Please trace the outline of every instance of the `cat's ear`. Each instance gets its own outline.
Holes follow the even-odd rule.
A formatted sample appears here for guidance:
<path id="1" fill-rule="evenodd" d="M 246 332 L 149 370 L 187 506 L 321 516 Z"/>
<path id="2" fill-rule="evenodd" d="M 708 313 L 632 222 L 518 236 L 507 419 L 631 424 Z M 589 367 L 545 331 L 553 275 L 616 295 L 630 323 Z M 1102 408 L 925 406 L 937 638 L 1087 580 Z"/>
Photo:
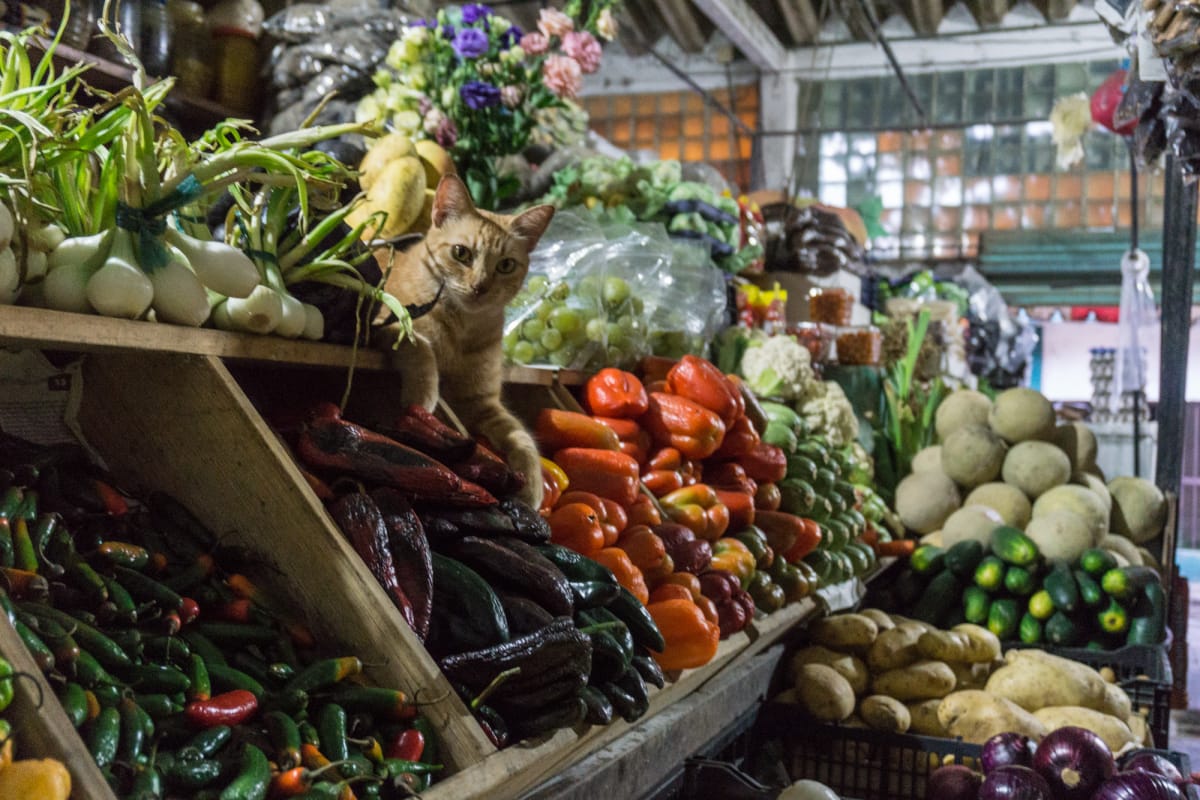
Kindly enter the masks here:
<path id="1" fill-rule="evenodd" d="M 521 239 L 526 245 L 529 251 L 533 250 L 550 223 L 555 213 L 555 207 L 551 205 L 538 205 L 513 218 L 508 227 L 511 234 Z"/>
<path id="2" fill-rule="evenodd" d="M 435 227 L 441 227 L 447 220 L 457 217 L 475 213 L 475 207 L 465 184 L 456 175 L 446 174 L 440 180 L 435 194 L 431 216 L 431 221 Z"/>

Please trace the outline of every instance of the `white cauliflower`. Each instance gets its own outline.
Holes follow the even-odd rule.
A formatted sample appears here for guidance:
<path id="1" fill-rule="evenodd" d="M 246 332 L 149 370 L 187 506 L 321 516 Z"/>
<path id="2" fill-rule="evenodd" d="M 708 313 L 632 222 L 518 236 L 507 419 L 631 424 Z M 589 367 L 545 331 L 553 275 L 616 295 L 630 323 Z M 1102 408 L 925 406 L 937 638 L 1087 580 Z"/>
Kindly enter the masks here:
<path id="1" fill-rule="evenodd" d="M 824 434 L 831 444 L 838 447 L 854 442 L 857 438 L 859 429 L 858 421 L 853 408 L 840 385 L 833 381 L 815 382 L 808 394 L 801 399 L 797 406 L 797 410 L 805 419 L 811 431 L 816 434 Z"/>
<path id="2" fill-rule="evenodd" d="M 780 335 L 751 343 L 742 356 L 740 372 L 753 392 L 760 397 L 792 401 L 798 400 L 806 395 L 818 381 L 811 367 L 811 357 L 809 351 L 790 336 Z"/>

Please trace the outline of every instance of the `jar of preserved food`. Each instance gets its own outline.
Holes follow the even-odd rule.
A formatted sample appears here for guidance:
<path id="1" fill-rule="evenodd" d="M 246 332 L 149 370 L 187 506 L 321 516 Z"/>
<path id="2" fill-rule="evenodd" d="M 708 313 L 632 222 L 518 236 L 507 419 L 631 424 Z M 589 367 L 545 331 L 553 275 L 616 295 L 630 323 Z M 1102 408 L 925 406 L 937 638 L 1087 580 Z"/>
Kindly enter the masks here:
<path id="1" fill-rule="evenodd" d="M 216 51 L 216 73 L 215 100 L 234 112 L 251 115 L 255 112 L 257 91 L 256 92 L 258 46 L 253 34 L 243 29 L 229 28 L 214 28 L 213 41 Z"/>
<path id="2" fill-rule="evenodd" d="M 809 315 L 811 321 L 821 323 L 838 326 L 848 326 L 851 321 L 855 299 L 847 290 L 840 288 L 820 288 L 811 290 L 809 297 Z"/>
<path id="3" fill-rule="evenodd" d="M 171 53 L 171 72 L 176 78 L 180 91 L 192 97 L 205 98 L 210 96 L 215 75 L 212 63 L 211 38 L 202 6 L 193 0 L 168 0 L 167 5 L 173 47 Z"/>
<path id="4" fill-rule="evenodd" d="M 808 322 L 801 322 L 790 327 L 787 332 L 791 335 L 810 352 L 811 363 L 815 365 L 830 362 L 835 336 L 834 329 L 820 323 Z"/>
<path id="5" fill-rule="evenodd" d="M 848 365 L 876 366 L 881 362 L 883 341 L 881 331 L 877 328 L 868 326 L 859 328 L 846 328 L 837 335 L 837 356 L 839 364 Z"/>

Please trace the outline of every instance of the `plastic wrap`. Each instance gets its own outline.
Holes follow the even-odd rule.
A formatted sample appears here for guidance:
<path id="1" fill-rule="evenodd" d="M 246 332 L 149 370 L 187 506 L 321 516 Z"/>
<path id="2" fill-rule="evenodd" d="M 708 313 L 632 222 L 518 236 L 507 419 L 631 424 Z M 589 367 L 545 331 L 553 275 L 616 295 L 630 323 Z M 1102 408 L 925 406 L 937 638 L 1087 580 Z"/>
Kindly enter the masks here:
<path id="1" fill-rule="evenodd" d="M 1159 337 L 1159 329 L 1157 307 L 1149 281 L 1150 263 L 1146 254 L 1140 250 L 1132 250 L 1123 256 L 1121 265 L 1122 281 L 1119 311 L 1117 355 L 1115 361 L 1114 387 L 1118 397 L 1133 391 L 1144 391 L 1147 380 L 1147 350 Z"/>
<path id="2" fill-rule="evenodd" d="M 706 343 L 723 325 L 725 286 L 723 274 L 713 266 L 704 249 L 671 240 L 662 224 L 640 223 L 583 212 L 559 212 L 533 255 L 524 290 L 511 303 L 506 314 L 504 350 L 508 359 L 517 363 L 579 369 L 606 366 L 631 366 L 641 357 L 652 352 L 672 356 L 703 352 Z"/>
<path id="3" fill-rule="evenodd" d="M 1029 360 L 1038 342 L 1038 334 L 1031 321 L 1021 312 L 1016 316 L 1010 314 L 1007 305 L 999 291 L 972 268 L 966 268 L 956 281 L 970 292 L 967 307 L 969 330 L 967 345 L 967 361 L 971 371 L 997 389 L 1012 388 L 1022 382 Z"/>

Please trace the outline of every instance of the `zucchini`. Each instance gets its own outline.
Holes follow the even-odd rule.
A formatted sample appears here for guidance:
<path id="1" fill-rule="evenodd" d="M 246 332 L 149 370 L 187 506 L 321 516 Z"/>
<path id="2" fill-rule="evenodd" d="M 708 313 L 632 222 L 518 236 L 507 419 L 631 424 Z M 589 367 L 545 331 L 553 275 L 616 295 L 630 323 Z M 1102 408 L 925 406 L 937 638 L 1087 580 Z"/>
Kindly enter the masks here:
<path id="1" fill-rule="evenodd" d="M 997 556 L 987 556 L 978 565 L 974 574 L 974 582 L 980 588 L 989 592 L 996 592 L 1002 588 L 1006 566 Z"/>
<path id="2" fill-rule="evenodd" d="M 1158 645 L 1165 639 L 1166 605 L 1165 594 L 1159 582 L 1155 581 L 1146 585 L 1135 606 L 1126 641 L 1130 644 L 1139 644 Z"/>
<path id="3" fill-rule="evenodd" d="M 893 592 L 899 608 L 908 608 L 915 604 L 925 590 L 926 582 L 922 576 L 910 569 L 902 572 L 897 578 L 893 585 Z"/>
<path id="4" fill-rule="evenodd" d="M 993 554 L 997 556 L 1007 563 L 1017 566 L 1026 567 L 1033 565 L 1039 557 L 1039 552 L 1035 543 L 1017 528 L 1009 526 L 1000 526 L 993 531 L 990 538 L 990 548 Z"/>
<path id="5" fill-rule="evenodd" d="M 992 601 L 987 620 L 987 628 L 1001 640 L 1010 640 L 1017 634 L 1020 618 L 1019 608 L 1016 599 L 1002 598 Z"/>
<path id="6" fill-rule="evenodd" d="M 1031 572 L 1021 567 L 1009 566 L 1005 572 L 1004 581 L 1004 587 L 1009 593 L 1022 597 L 1032 594 L 1036 588 L 1036 582 Z"/>
<path id="7" fill-rule="evenodd" d="M 946 553 L 943 548 L 933 545 L 922 545 L 915 550 L 910 558 L 910 566 L 917 573 L 931 577 L 943 569 Z"/>
<path id="8" fill-rule="evenodd" d="M 1107 551 L 1099 548 L 1090 548 L 1083 553 L 1080 558 L 1080 567 L 1090 575 L 1098 579 L 1102 577 L 1106 572 L 1117 567 L 1117 562 L 1113 555 Z"/>
<path id="9" fill-rule="evenodd" d="M 1080 600 L 1085 607 L 1094 608 L 1101 605 L 1104 598 L 1104 594 L 1098 582 L 1085 569 L 1074 569 L 1072 572 L 1079 590 Z"/>
<path id="10" fill-rule="evenodd" d="M 945 551 L 945 567 L 955 574 L 960 580 L 969 581 L 973 579 L 974 572 L 984 557 L 986 551 L 980 541 L 967 539 L 952 546 Z"/>
<path id="11" fill-rule="evenodd" d="M 978 625 L 986 622 L 992 601 L 991 596 L 985 591 L 977 586 L 967 586 L 963 593 L 963 613 L 966 621 Z"/>
<path id="12" fill-rule="evenodd" d="M 1027 612 L 1021 619 L 1018 630 L 1018 634 L 1020 641 L 1026 644 L 1039 644 L 1042 638 L 1042 622 L 1031 614 Z"/>
<path id="13" fill-rule="evenodd" d="M 1083 632 L 1072 618 L 1061 611 L 1057 611 L 1045 624 L 1043 632 L 1046 642 L 1058 646 L 1073 646 L 1083 641 Z"/>
<path id="14" fill-rule="evenodd" d="M 1078 606 L 1080 599 L 1077 584 L 1070 568 L 1064 563 L 1056 563 L 1043 579 L 1043 587 L 1049 594 L 1057 610 L 1069 613 L 1074 612 Z"/>
<path id="15" fill-rule="evenodd" d="M 1056 610 L 1052 599 L 1048 591 L 1043 589 L 1034 593 L 1030 598 L 1028 605 L 1028 611 L 1034 618 L 1040 621 L 1044 621 L 1050 618 Z"/>
<path id="16" fill-rule="evenodd" d="M 1110 598 L 1107 606 L 1098 612 L 1096 616 L 1098 625 L 1103 632 L 1114 635 L 1127 633 L 1130 626 L 1130 618 L 1128 612 L 1124 606 L 1114 598 Z"/>
<path id="17" fill-rule="evenodd" d="M 963 587 L 956 577 L 948 571 L 943 571 L 931 580 L 918 601 L 912 608 L 912 616 L 916 619 L 943 628 L 947 617 L 958 608 Z"/>
<path id="18" fill-rule="evenodd" d="M 821 586 L 829 585 L 832 581 L 834 566 L 834 561 L 829 551 L 823 549 L 815 550 L 804 557 L 803 561 L 811 567 L 816 573 L 818 577 L 818 581 Z"/>
<path id="19" fill-rule="evenodd" d="M 834 486 L 837 480 L 837 477 L 832 470 L 825 467 L 818 468 L 816 480 L 813 483 L 813 487 L 820 496 L 828 497 L 834 493 Z"/>
<path id="20" fill-rule="evenodd" d="M 1121 601 L 1130 601 L 1139 595 L 1148 584 L 1159 581 L 1157 573 L 1149 567 L 1143 566 L 1130 566 L 1111 569 L 1104 573 L 1100 583 L 1105 593 Z"/>
<path id="21" fill-rule="evenodd" d="M 798 516 L 807 516 L 813 509 L 817 496 L 812 486 L 804 479 L 789 477 L 777 484 L 781 495 L 780 511 Z"/>
<path id="22" fill-rule="evenodd" d="M 798 444 L 796 435 L 791 427 L 779 422 L 769 422 L 762 436 L 762 441 L 781 449 L 786 453 L 793 451 Z"/>
<path id="23" fill-rule="evenodd" d="M 787 470 L 786 477 L 789 479 L 798 479 L 810 484 L 816 480 L 817 475 L 818 465 L 810 458 L 801 454 L 795 453 L 787 457 Z"/>

